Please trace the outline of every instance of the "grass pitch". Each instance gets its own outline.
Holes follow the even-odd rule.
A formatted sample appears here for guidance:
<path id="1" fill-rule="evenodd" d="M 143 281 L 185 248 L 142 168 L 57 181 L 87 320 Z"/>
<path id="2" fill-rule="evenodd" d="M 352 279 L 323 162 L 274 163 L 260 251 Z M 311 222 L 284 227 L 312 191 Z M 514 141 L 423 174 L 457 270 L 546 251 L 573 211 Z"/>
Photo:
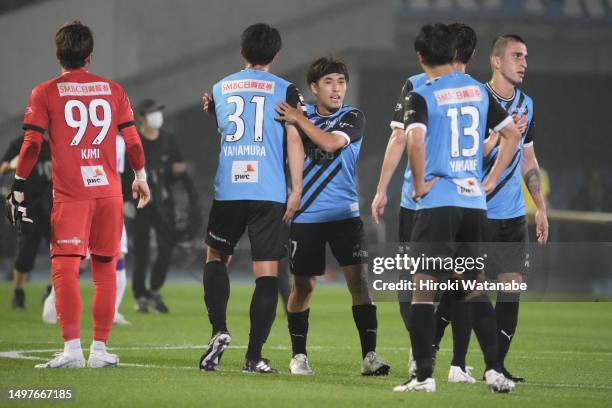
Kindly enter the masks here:
<path id="1" fill-rule="evenodd" d="M 8 388 L 73 388 L 78 406 L 120 406 L 281 407 L 332 406 L 363 407 L 412 406 L 441 407 L 473 407 L 489 405 L 499 407 L 549 406 L 560 407 L 609 407 L 612 397 L 612 303 L 522 303 L 518 331 L 506 365 L 510 370 L 526 377 L 528 383 L 519 385 L 510 395 L 491 394 L 482 382 L 472 385 L 449 384 L 446 380 L 451 354 L 450 328 L 442 344 L 435 375 L 438 389 L 436 394 L 392 393 L 391 388 L 406 379 L 409 341 L 395 303 L 378 303 L 379 330 L 378 351 L 392 366 L 391 376 L 379 378 L 360 377 L 360 347 L 352 317 L 348 292 L 340 287 L 318 287 L 313 298 L 310 317 L 309 358 L 316 375 L 311 377 L 289 376 L 290 345 L 285 315 L 281 308 L 263 354 L 282 372 L 274 377 L 240 373 L 248 337 L 249 316 L 248 311 L 252 290 L 250 285 L 233 285 L 228 315 L 233 345 L 224 353 L 221 372 L 201 374 L 196 367 L 210 335 L 210 327 L 203 308 L 202 289 L 199 285 L 168 285 L 163 292 L 171 311 L 169 315 L 140 315 L 132 311 L 133 301 L 128 294 L 121 309 L 133 326 L 114 327 L 109 345 L 120 356 L 123 366 L 113 369 L 37 370 L 33 366 L 62 348 L 59 328 L 42 324 L 40 298 L 44 287 L 39 284 L 28 285 L 27 312 L 10 310 L 11 286 L 3 283 L 0 287 L 0 387 L 3 406 Z M 85 347 L 89 346 L 91 335 L 91 285 L 83 284 L 82 289 L 84 302 L 83 341 Z M 483 371 L 482 358 L 473 335 L 468 361 L 478 379 Z M 16 406 L 20 403 L 9 402 L 6 406 Z"/>

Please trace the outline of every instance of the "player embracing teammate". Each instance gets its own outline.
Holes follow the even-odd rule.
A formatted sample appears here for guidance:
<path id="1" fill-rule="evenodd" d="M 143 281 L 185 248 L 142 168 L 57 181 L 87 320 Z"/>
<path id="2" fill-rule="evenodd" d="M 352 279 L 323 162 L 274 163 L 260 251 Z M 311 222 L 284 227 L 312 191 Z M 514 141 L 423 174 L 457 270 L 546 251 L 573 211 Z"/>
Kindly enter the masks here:
<path id="1" fill-rule="evenodd" d="M 205 105 L 215 115 L 221 138 L 221 147 L 215 181 L 215 194 L 206 234 L 207 251 L 203 277 L 204 299 L 212 329 L 212 336 L 207 351 L 200 357 L 199 368 L 204 371 L 217 371 L 223 353 L 231 341 L 226 319 L 226 313 L 230 287 L 227 271 L 234 248 L 247 228 L 250 240 L 255 286 L 250 309 L 251 327 L 243 371 L 251 373 L 271 374 L 277 372 L 262 355 L 262 349 L 274 322 L 278 298 L 278 261 L 286 256 L 289 230 L 286 224 L 298 210 L 301 198 L 304 151 L 296 126 L 276 121 L 275 105 L 284 102 L 296 108 L 302 98 L 296 86 L 268 71 L 281 47 L 281 38 L 277 29 L 259 22 L 245 29 L 241 37 L 241 55 L 246 63 L 245 69 L 225 77 L 214 85 L 211 99 Z M 287 193 L 285 169 L 287 159 L 289 167 L 291 194 Z"/>
<path id="2" fill-rule="evenodd" d="M 478 257 L 481 250 L 477 243 L 483 241 L 486 224 L 486 193 L 492 191 L 510 161 L 520 135 L 512 119 L 494 99 L 483 85 L 465 74 L 454 70 L 452 64 L 456 51 L 452 30 L 444 24 L 423 26 L 415 39 L 415 49 L 428 81 L 408 94 L 405 103 L 404 125 L 407 136 L 409 160 L 413 182 L 413 198 L 417 204 L 411 238 L 417 252 L 434 257 Z M 413 278 L 417 287 L 413 294 L 407 318 L 417 376 L 396 387 L 394 391 L 419 391 L 434 392 L 437 388 L 433 378 L 432 347 L 435 332 L 434 319 L 434 291 L 419 288 L 424 281 L 471 280 L 478 278 L 469 272 L 459 274 L 435 268 L 419 268 Z M 484 354 L 486 367 L 485 380 L 494 392 L 509 392 L 515 385 L 502 375 L 498 355 L 496 326 L 494 310 L 486 294 L 464 290 L 460 301 L 467 303 L 468 313 Z M 498 155 L 486 180 L 482 184 L 483 143 L 489 129 L 499 132 L 503 139 Z"/>
<path id="3" fill-rule="evenodd" d="M 27 199 L 23 192 L 23 186 L 38 158 L 44 133 L 48 131 L 51 150 L 53 191 L 53 207 L 51 217 L 51 274 L 56 296 L 56 307 L 65 349 L 48 363 L 38 364 L 37 368 L 80 368 L 86 366 L 80 339 L 80 325 L 82 308 L 78 280 L 79 264 L 89 248 L 94 285 L 93 310 L 93 338 L 87 365 L 94 368 L 116 366 L 119 361 L 117 356 L 107 352 L 106 345 L 115 315 L 116 275 L 115 269 L 123 225 L 123 205 L 120 179 L 117 173 L 116 136 L 120 131 L 125 141 L 129 162 L 136 171 L 132 190 L 135 195 L 140 195 L 139 207 L 146 205 L 150 196 L 144 169 L 144 152 L 134 125 L 133 115 L 127 95 L 120 85 L 91 73 L 85 68 L 91 62 L 93 47 L 93 36 L 89 28 L 76 20 L 61 27 L 55 36 L 56 54 L 61 66 L 61 75 L 36 86 L 32 92 L 24 117 L 25 138 L 19 156 L 19 161 L 11 193 L 7 199 L 11 221 L 17 224 L 37 221 L 28 218 Z"/>
<path id="4" fill-rule="evenodd" d="M 306 117 L 301 110 L 290 107 L 285 103 L 278 107 L 279 119 L 298 126 L 302 133 L 307 157 L 304 164 L 304 182 L 302 203 L 291 225 L 290 265 L 294 280 L 287 308 L 288 325 L 291 338 L 293 358 L 290 363 L 291 374 L 309 375 L 313 373 L 308 362 L 306 347 L 309 324 L 310 300 L 318 277 L 324 273 L 326 262 L 326 245 L 329 245 L 344 274 L 352 299 L 352 313 L 361 343 L 362 359 L 361 375 L 378 376 L 389 374 L 390 366 L 376 353 L 377 331 L 378 327 L 376 307 L 372 302 L 367 280 L 367 253 L 362 221 L 360 217 L 357 184 L 357 166 L 365 129 L 365 116 L 359 109 L 343 104 L 347 90 L 349 74 L 346 64 L 334 58 L 322 57 L 312 62 L 307 73 L 307 82 L 316 99 L 316 104 L 306 106 Z"/>

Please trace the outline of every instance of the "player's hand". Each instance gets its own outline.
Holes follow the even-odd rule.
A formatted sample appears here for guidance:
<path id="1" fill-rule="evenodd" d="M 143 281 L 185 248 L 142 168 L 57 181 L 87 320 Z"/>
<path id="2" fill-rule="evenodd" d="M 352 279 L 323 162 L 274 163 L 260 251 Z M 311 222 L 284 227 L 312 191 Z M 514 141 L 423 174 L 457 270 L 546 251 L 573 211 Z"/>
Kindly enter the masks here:
<path id="1" fill-rule="evenodd" d="M 293 125 L 297 124 L 300 119 L 305 117 L 302 109 L 292 107 L 291 105 L 286 102 L 283 102 L 276 105 L 275 110 L 279 115 L 276 120 L 285 122 Z"/>
<path id="2" fill-rule="evenodd" d="M 371 206 L 372 214 L 372 218 L 375 224 L 378 225 L 380 221 L 380 217 L 384 214 L 385 205 L 386 207 L 388 200 L 387 196 L 385 192 L 377 192 L 372 202 Z"/>
<path id="3" fill-rule="evenodd" d="M 288 224 L 293 218 L 295 214 L 298 210 L 300 206 L 301 200 L 301 192 L 293 191 L 288 197 L 286 205 L 286 211 L 283 217 L 283 221 Z"/>
<path id="4" fill-rule="evenodd" d="M 205 92 L 202 96 L 203 111 L 207 113 L 212 114 L 214 113 L 214 104 L 213 106 L 211 95 Z"/>
<path id="5" fill-rule="evenodd" d="M 137 208 L 143 208 L 149 203 L 150 199 L 150 191 L 147 183 L 145 180 L 141 180 L 135 179 L 132 185 L 132 191 L 134 199 L 139 199 L 138 203 Z"/>
<path id="6" fill-rule="evenodd" d="M 515 114 L 513 114 L 512 117 L 514 121 L 518 128 L 521 135 L 523 134 L 527 127 L 527 115 L 524 114 L 519 117 Z"/>
<path id="7" fill-rule="evenodd" d="M 496 186 L 497 182 L 492 181 L 491 179 L 487 178 L 482 184 L 482 186 L 484 190 L 486 195 L 488 195 L 493 191 Z"/>
<path id="8" fill-rule="evenodd" d="M 25 201 L 25 196 L 23 192 L 25 180 L 15 179 L 11 192 L 7 195 L 6 200 L 7 218 L 10 224 L 17 227 L 21 230 L 24 224 L 33 224 L 33 220 L 27 215 L 27 205 Z"/>
<path id="9" fill-rule="evenodd" d="M 546 211 L 542 211 L 538 210 L 535 215 L 536 231 L 536 235 L 538 243 L 542 245 L 546 243 L 548 238 L 548 234 L 549 228 Z"/>
<path id="10" fill-rule="evenodd" d="M 440 178 L 438 177 L 434 177 L 428 181 L 425 181 L 422 186 L 423 187 L 415 188 L 412 195 L 413 200 L 417 201 L 418 202 L 422 198 L 429 193 L 435 184 Z"/>

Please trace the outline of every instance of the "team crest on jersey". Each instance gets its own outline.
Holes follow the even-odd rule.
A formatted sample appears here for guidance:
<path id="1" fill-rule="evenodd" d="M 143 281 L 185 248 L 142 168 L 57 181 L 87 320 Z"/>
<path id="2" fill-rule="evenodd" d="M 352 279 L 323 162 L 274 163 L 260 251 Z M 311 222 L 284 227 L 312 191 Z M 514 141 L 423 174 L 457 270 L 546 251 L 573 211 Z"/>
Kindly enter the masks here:
<path id="1" fill-rule="evenodd" d="M 221 82 L 221 93 L 223 94 L 241 92 L 262 92 L 270 94 L 274 94 L 275 83 L 272 81 L 259 80 L 247 79 L 237 80 L 225 81 Z"/>
<path id="2" fill-rule="evenodd" d="M 232 183 L 258 183 L 258 161 L 232 161 L 232 170 L 231 175 L 232 179 Z"/>
<path id="3" fill-rule="evenodd" d="M 450 88 L 444 89 L 437 91 L 433 91 L 438 105 L 454 104 L 458 103 L 469 102 L 475 102 L 482 101 L 482 96 L 480 88 L 476 86 L 465 86 L 467 87 L 455 88 Z"/>
<path id="4" fill-rule="evenodd" d="M 102 165 L 98 165 L 94 166 L 81 166 L 81 173 L 85 187 L 93 187 L 109 185 L 108 179 Z"/>

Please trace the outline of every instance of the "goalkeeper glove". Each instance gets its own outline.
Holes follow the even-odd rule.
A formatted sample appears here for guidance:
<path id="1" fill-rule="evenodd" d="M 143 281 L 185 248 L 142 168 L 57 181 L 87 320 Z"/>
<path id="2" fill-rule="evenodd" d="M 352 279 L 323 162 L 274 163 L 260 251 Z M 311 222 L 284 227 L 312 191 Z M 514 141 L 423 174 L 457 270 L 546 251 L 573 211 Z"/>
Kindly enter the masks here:
<path id="1" fill-rule="evenodd" d="M 21 179 L 15 179 L 10 193 L 6 198 L 7 218 L 10 224 L 16 226 L 21 230 L 23 223 L 33 224 L 33 220 L 27 216 L 27 206 L 26 204 L 23 189 L 24 191 L 25 180 Z"/>

